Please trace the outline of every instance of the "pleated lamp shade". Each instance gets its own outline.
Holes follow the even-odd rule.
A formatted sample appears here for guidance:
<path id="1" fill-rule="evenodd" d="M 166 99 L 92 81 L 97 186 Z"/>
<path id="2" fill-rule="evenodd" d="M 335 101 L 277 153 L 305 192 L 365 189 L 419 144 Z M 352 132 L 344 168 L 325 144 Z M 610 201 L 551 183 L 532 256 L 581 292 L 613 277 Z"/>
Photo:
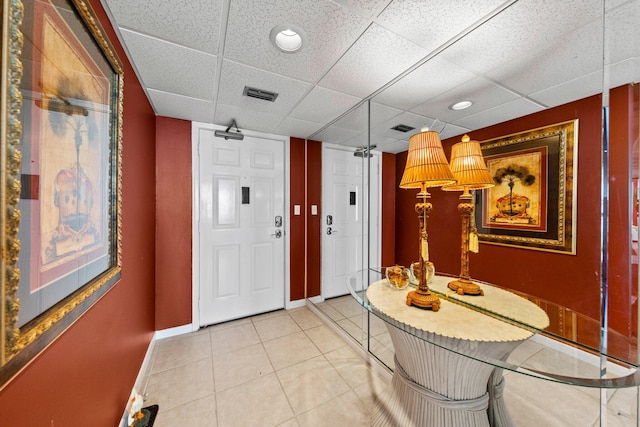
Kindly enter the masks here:
<path id="1" fill-rule="evenodd" d="M 455 184 L 442 186 L 442 189 L 446 191 L 455 191 L 474 190 L 488 188 L 494 186 L 494 182 L 486 165 L 484 160 L 479 142 L 470 140 L 469 136 L 465 134 L 462 138 L 462 141 L 453 145 L 451 153 L 451 157 L 450 168 L 457 181 Z"/>
<path id="2" fill-rule="evenodd" d="M 407 160 L 404 172 L 401 180 L 400 187 L 404 189 L 419 188 L 424 189 L 428 187 L 437 187 L 449 184 L 453 184 L 457 181 L 451 171 L 439 137 L 438 133 L 434 131 L 424 131 L 410 137 L 410 141 Z"/>

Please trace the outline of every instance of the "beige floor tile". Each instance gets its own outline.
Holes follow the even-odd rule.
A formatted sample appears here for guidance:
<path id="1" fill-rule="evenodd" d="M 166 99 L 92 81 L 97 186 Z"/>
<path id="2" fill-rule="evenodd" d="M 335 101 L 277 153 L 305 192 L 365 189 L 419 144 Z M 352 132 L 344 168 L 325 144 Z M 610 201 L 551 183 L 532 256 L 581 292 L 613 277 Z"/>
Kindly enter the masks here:
<path id="1" fill-rule="evenodd" d="M 370 421 L 371 415 L 369 410 L 353 391 L 352 390 L 302 414 L 297 417 L 300 425 L 306 426 L 321 427 L 350 426 L 348 427 L 366 426 L 370 425 Z"/>
<path id="2" fill-rule="evenodd" d="M 338 326 L 339 326 L 348 334 L 359 343 L 363 343 L 364 335 L 362 329 L 358 326 L 348 319 L 345 319 L 337 321 Z"/>
<path id="3" fill-rule="evenodd" d="M 285 310 L 277 310 L 269 312 L 253 316 L 250 318 L 252 322 L 255 322 L 281 316 L 288 315 L 288 312 Z"/>
<path id="4" fill-rule="evenodd" d="M 325 354 L 326 358 L 351 387 L 356 387 L 368 381 L 373 373 L 371 368 L 365 360 L 353 350 L 348 347 L 343 347 L 339 349 Z"/>
<path id="5" fill-rule="evenodd" d="M 262 344 L 255 345 L 213 357 L 214 376 L 214 380 L 216 392 L 250 381 L 259 377 L 273 372 L 272 366 Z"/>
<path id="6" fill-rule="evenodd" d="M 293 418 L 289 420 L 277 426 L 280 427 L 301 427 L 300 425 L 295 418 Z"/>
<path id="7" fill-rule="evenodd" d="M 323 324 L 323 325 L 312 328 L 305 331 L 306 335 L 310 338 L 319 350 L 324 353 L 340 348 L 346 345 L 343 339 L 327 326 Z"/>
<path id="8" fill-rule="evenodd" d="M 159 404 L 162 410 L 168 410 L 192 401 L 197 400 L 214 393 L 213 371 L 212 366 L 212 360 L 209 358 L 150 375 L 149 379 L 145 392 L 147 396 L 146 404 Z"/>
<path id="9" fill-rule="evenodd" d="M 290 315 L 298 325 L 301 329 L 305 330 L 319 326 L 325 323 L 314 313 L 306 307 L 302 307 L 290 311 L 289 313 Z"/>
<path id="10" fill-rule="evenodd" d="M 296 333 L 301 331 L 301 329 L 293 319 L 288 315 L 267 318 L 259 321 L 254 321 L 254 325 L 262 342 L 266 342 L 280 337 Z"/>
<path id="11" fill-rule="evenodd" d="M 209 334 L 186 334 L 178 338 L 165 341 L 161 340 L 156 343 L 154 349 L 155 355 L 152 366 L 151 373 L 159 372 L 182 365 L 194 362 L 202 359 L 211 357 L 211 348 Z"/>
<path id="12" fill-rule="evenodd" d="M 214 356 L 226 353 L 260 343 L 259 337 L 252 322 L 235 325 L 232 327 L 216 330 L 212 330 L 210 334 L 212 353 Z"/>
<path id="13" fill-rule="evenodd" d="M 166 410 L 160 408 L 156 419 L 154 423 L 154 427 L 175 427 L 179 426 L 200 427 L 217 427 L 216 403 L 214 394 L 201 399 L 195 400 L 174 408 Z"/>
<path id="14" fill-rule="evenodd" d="M 336 321 L 336 322 L 345 318 L 346 317 L 334 308 L 327 302 L 323 302 L 315 305 L 321 311 L 328 317 L 334 321 Z"/>
<path id="15" fill-rule="evenodd" d="M 391 384 L 391 380 L 383 377 L 372 372 L 368 376 L 368 380 L 362 384 L 353 389 L 358 396 L 369 410 L 373 410 L 374 406 L 379 400 L 384 399 L 384 396 Z"/>
<path id="16" fill-rule="evenodd" d="M 274 374 L 270 374 L 255 380 L 221 392 L 216 394 L 219 427 L 253 427 L 257 426 L 266 427 L 276 426 L 285 422 L 293 417 L 293 413 L 281 386 Z"/>
<path id="17" fill-rule="evenodd" d="M 299 414 L 313 408 L 334 398 L 350 389 L 348 385 L 333 367 L 324 357 L 320 356 L 278 371 L 277 372 L 278 377 L 293 408 L 295 413 Z"/>
<path id="18" fill-rule="evenodd" d="M 638 387 L 626 388 L 615 390 L 609 390 L 609 397 L 607 408 L 606 421 L 608 427 L 631 426 L 636 426 L 638 407 L 638 394 L 640 391 Z"/>
<path id="19" fill-rule="evenodd" d="M 599 416 L 599 390 L 556 383 L 516 373 L 512 373 L 505 378 L 506 384 L 504 395 L 506 405 L 516 425 L 520 427 L 535 426 L 574 426 L 579 427 L 592 425 Z"/>
<path id="20" fill-rule="evenodd" d="M 268 341 L 263 344 L 269 358 L 275 370 L 279 370 L 312 358 L 321 355 L 319 350 L 307 336 L 304 332 L 300 332 L 293 334 L 278 338 Z"/>
<path id="21" fill-rule="evenodd" d="M 346 317 L 348 318 L 356 316 L 362 316 L 366 311 L 351 295 L 330 302 L 331 306 Z"/>

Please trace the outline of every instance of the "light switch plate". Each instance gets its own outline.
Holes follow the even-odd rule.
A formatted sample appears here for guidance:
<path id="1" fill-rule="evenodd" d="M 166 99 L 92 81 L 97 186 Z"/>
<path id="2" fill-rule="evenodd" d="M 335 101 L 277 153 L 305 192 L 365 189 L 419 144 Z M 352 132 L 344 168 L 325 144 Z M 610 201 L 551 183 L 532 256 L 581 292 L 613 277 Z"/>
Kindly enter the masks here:
<path id="1" fill-rule="evenodd" d="M 318 213 L 317 205 L 311 205 L 311 214 L 313 215 L 317 215 Z"/>
<path id="2" fill-rule="evenodd" d="M 300 205 L 294 205 L 294 215 L 300 215 L 301 213 L 301 209 Z"/>

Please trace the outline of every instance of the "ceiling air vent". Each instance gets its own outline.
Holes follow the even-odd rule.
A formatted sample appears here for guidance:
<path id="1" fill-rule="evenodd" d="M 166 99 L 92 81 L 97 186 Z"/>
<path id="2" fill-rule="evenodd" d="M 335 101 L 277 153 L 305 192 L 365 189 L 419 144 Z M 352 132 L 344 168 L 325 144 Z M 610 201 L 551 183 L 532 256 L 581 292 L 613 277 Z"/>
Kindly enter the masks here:
<path id="1" fill-rule="evenodd" d="M 415 129 L 416 128 L 407 125 L 401 124 L 399 124 L 395 126 L 390 129 L 406 133 L 407 132 Z"/>
<path id="2" fill-rule="evenodd" d="M 246 96 L 267 101 L 274 102 L 278 95 L 277 93 L 272 92 L 259 89 L 245 86 L 243 91 L 243 95 Z"/>

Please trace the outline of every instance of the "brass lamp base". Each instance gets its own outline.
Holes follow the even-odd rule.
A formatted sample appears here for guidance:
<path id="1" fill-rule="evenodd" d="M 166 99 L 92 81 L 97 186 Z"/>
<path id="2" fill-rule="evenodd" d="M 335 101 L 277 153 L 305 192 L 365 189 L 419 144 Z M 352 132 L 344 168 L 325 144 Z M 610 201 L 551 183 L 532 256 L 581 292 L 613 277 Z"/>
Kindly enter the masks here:
<path id="1" fill-rule="evenodd" d="M 479 295 L 483 297 L 484 293 L 480 286 L 473 282 L 469 280 L 463 279 L 458 279 L 448 283 L 448 287 L 453 290 L 460 295 Z"/>
<path id="2" fill-rule="evenodd" d="M 417 289 L 408 293 L 406 302 L 408 306 L 414 305 L 421 308 L 430 309 L 436 312 L 440 309 L 440 301 L 439 297 L 432 293 L 428 291 L 424 291 Z"/>

